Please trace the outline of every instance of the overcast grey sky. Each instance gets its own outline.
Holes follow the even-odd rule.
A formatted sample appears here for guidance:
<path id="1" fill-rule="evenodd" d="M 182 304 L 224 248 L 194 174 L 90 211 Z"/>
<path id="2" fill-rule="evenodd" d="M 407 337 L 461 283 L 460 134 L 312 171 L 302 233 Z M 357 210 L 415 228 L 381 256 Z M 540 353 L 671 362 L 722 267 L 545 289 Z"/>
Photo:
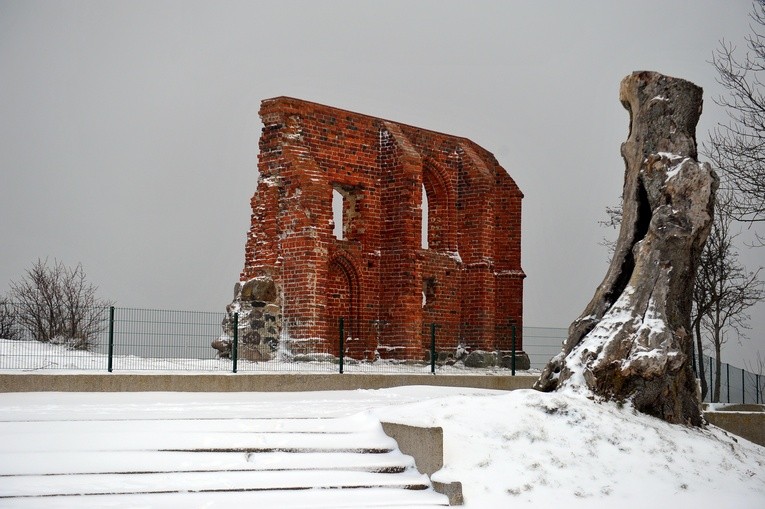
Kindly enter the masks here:
<path id="1" fill-rule="evenodd" d="M 100 293 L 120 306 L 223 311 L 242 267 L 251 196 L 256 188 L 260 100 L 287 95 L 470 138 L 492 152 L 524 191 L 523 265 L 526 272 L 525 325 L 565 327 L 581 312 L 605 274 L 608 253 L 598 242 L 609 233 L 596 224 L 620 195 L 624 168 L 618 148 L 627 135 L 628 115 L 617 100 L 620 79 L 634 70 L 654 70 L 691 80 L 705 89 L 705 110 L 698 130 L 699 141 L 724 114 L 711 100 L 721 92 L 709 60 L 721 37 L 740 44 L 748 30 L 747 0 L 536 1 L 496 2 L 403 1 L 369 2 L 30 1 L 0 1 L 0 241 L 0 294 L 39 257 L 56 258 L 70 265 L 82 262 L 91 280 L 100 286 Z M 732 343 L 723 360 L 739 365 L 758 348 L 765 355 L 765 305 L 753 311 L 751 339 L 742 347 Z M 765 264 L 765 250 L 742 250 L 742 259 L 750 268 Z"/>

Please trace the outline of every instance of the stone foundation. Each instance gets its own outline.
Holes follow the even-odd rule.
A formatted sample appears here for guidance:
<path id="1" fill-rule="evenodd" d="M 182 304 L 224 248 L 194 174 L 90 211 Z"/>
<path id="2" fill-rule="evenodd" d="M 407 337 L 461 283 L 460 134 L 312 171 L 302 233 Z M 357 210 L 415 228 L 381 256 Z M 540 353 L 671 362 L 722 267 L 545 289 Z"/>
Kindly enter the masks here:
<path id="1" fill-rule="evenodd" d="M 279 347 L 282 333 L 282 308 L 278 290 L 273 280 L 267 276 L 259 276 L 235 285 L 233 302 L 226 307 L 227 314 L 222 323 L 223 334 L 211 344 L 218 352 L 219 357 L 228 358 L 232 357 L 235 315 L 237 319 L 237 358 L 253 361 L 268 361 L 275 355 Z"/>

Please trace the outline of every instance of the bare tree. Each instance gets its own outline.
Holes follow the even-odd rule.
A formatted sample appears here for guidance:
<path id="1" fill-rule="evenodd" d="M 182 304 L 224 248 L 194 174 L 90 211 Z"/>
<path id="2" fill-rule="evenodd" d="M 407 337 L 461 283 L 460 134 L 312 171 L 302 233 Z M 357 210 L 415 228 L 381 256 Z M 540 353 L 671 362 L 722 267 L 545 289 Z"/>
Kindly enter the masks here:
<path id="1" fill-rule="evenodd" d="M 728 124 L 719 124 L 710 135 L 710 141 L 704 145 L 704 152 L 720 171 L 723 187 L 734 192 L 736 198 L 732 212 L 733 217 L 738 220 L 752 223 L 765 221 L 765 88 L 763 84 L 765 80 L 765 0 L 756 0 L 751 15 L 751 33 L 746 36 L 747 48 L 743 56 L 736 54 L 736 46 L 723 40 L 713 55 L 712 63 L 718 72 L 718 82 L 726 88 L 728 94 L 716 98 L 715 103 L 726 108 L 729 118 Z"/>
<path id="2" fill-rule="evenodd" d="M 13 304 L 3 297 L 4 298 L 0 298 L 0 339 L 16 340 L 21 338 L 21 331 L 18 324 L 17 317 Z"/>
<path id="3" fill-rule="evenodd" d="M 38 341 L 63 344 L 71 348 L 87 350 L 94 346 L 99 333 L 105 329 L 104 315 L 110 303 L 96 297 L 97 287 L 89 282 L 80 263 L 73 269 L 56 260 L 50 265 L 45 261 L 38 259 L 20 280 L 11 282 L 10 296 L 16 307 L 18 324 Z"/>
<path id="4" fill-rule="evenodd" d="M 695 363 L 697 372 L 697 376 L 700 381 L 701 395 L 703 401 L 709 392 L 705 371 L 706 367 L 704 360 L 704 332 L 701 326 L 702 319 L 711 303 L 708 289 L 704 284 L 699 281 L 698 273 L 701 269 L 697 269 L 697 275 L 694 286 L 693 299 L 693 307 L 691 313 L 691 328 L 695 341 Z"/>
<path id="5" fill-rule="evenodd" d="M 730 232 L 733 219 L 729 212 L 734 202 L 730 197 L 723 196 L 719 198 L 713 226 L 702 254 L 697 272 L 695 295 L 697 311 L 696 324 L 697 332 L 703 328 L 706 332 L 715 354 L 715 375 L 712 391 L 712 402 L 718 402 L 720 397 L 721 373 L 721 351 L 731 332 L 740 337 L 748 326 L 748 317 L 747 310 L 765 297 L 765 289 L 758 276 L 761 269 L 747 272 L 745 268 L 738 263 L 738 255 L 734 243 L 737 234 Z"/>

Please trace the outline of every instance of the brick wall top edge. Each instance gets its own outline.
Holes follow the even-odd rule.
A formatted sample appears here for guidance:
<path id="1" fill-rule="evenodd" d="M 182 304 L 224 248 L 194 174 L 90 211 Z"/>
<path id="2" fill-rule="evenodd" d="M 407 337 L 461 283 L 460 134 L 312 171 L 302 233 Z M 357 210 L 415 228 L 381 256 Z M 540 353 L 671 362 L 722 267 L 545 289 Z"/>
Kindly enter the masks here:
<path id="1" fill-rule="evenodd" d="M 323 104 L 296 98 L 285 96 L 279 96 L 277 97 L 261 100 L 260 116 L 279 111 L 286 113 L 297 113 L 306 108 L 313 110 L 325 110 L 358 117 L 367 121 L 372 121 L 387 122 L 401 126 L 419 130 L 425 132 L 438 136 L 470 143 L 480 148 L 481 151 L 488 152 L 471 140 L 465 137 L 441 132 L 430 129 L 419 127 L 388 119 L 374 116 Z"/>
<path id="2" fill-rule="evenodd" d="M 303 113 L 307 110 L 312 111 L 321 111 L 335 115 L 353 116 L 364 122 L 377 122 L 394 124 L 403 128 L 414 129 L 453 141 L 456 144 L 465 143 L 472 147 L 483 160 L 497 173 L 507 178 L 519 197 L 523 199 L 523 194 L 512 177 L 499 163 L 493 153 L 468 138 L 410 125 L 400 122 L 348 110 L 288 96 L 278 96 L 262 100 L 259 114 L 261 118 L 275 113 L 288 114 L 298 114 Z"/>

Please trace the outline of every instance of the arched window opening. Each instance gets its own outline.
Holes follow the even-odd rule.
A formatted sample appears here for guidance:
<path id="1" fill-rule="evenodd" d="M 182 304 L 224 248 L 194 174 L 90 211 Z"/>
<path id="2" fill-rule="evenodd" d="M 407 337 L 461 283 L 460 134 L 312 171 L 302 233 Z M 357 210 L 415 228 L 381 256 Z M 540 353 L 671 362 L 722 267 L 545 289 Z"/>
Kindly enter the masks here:
<path id="1" fill-rule="evenodd" d="M 429 208 L 427 192 L 425 187 L 423 183 L 422 188 L 422 193 L 421 208 L 422 212 L 421 237 L 421 249 L 429 249 Z"/>
<path id="2" fill-rule="evenodd" d="M 449 253 L 456 252 L 456 235 L 454 229 L 456 222 L 456 212 L 454 194 L 444 176 L 440 174 L 438 168 L 430 164 L 424 164 L 422 175 L 422 197 L 421 201 L 422 211 L 422 248 L 441 253 Z"/>

